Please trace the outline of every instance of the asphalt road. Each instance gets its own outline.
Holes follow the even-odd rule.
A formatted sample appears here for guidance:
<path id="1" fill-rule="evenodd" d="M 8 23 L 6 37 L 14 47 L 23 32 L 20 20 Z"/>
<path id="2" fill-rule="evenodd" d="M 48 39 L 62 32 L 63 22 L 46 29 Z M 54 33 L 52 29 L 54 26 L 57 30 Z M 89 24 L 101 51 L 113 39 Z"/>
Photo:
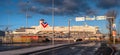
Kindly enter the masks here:
<path id="1" fill-rule="evenodd" d="M 80 42 L 79 44 L 67 46 L 65 47 L 60 47 L 55 49 L 45 50 L 47 51 L 38 52 L 30 55 L 93 55 L 95 51 L 96 51 L 99 46 L 99 42 Z"/>

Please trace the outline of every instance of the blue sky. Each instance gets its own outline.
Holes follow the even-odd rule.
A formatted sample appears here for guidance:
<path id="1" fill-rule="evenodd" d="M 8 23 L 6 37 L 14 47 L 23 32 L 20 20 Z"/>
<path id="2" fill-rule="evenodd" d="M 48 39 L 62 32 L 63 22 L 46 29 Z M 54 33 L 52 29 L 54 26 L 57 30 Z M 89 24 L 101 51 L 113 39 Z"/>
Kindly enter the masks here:
<path id="1" fill-rule="evenodd" d="M 119 8 L 120 10 L 120 1 L 118 0 L 54 0 L 54 3 L 55 7 L 54 5 L 55 9 L 54 7 L 55 13 L 55 17 L 54 17 L 55 19 L 54 24 L 55 22 L 55 26 L 68 26 L 68 19 L 72 19 L 71 22 L 71 26 L 77 25 L 79 26 L 84 25 L 85 22 L 89 25 L 93 26 L 97 26 L 100 27 L 101 32 L 106 33 L 107 31 L 106 26 L 106 22 L 107 24 L 106 20 L 100 21 L 92 21 L 77 22 L 75 21 L 75 17 L 80 16 L 78 17 L 87 16 L 92 16 L 96 15 L 97 16 L 104 15 L 110 10 L 116 10 L 118 13 L 116 20 L 117 25 L 118 27 L 118 23 L 120 19 L 119 12 L 120 14 Z M 14 30 L 21 27 L 26 26 L 26 18 L 25 14 L 26 10 L 28 11 L 27 12 L 30 16 L 28 19 L 28 24 L 29 28 L 31 26 L 38 26 L 39 24 L 38 20 L 39 21 L 41 19 L 45 19 L 45 21 L 49 23 L 50 27 L 52 24 L 52 0 L 1 0 L 0 3 L 0 29 L 3 29 L 7 26 L 5 25 L 10 25 L 9 29 Z M 27 2 L 28 1 L 30 2 Z M 28 10 L 27 9 L 30 9 Z"/>

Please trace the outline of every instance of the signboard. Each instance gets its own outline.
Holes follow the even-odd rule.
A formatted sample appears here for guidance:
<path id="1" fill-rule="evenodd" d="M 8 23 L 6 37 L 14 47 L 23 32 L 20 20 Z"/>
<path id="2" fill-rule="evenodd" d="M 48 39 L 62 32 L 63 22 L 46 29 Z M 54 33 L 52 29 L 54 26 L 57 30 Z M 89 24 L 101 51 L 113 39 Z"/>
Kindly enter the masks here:
<path id="1" fill-rule="evenodd" d="M 116 28 L 116 24 L 114 22 L 112 25 L 113 30 L 114 29 Z"/>
<path id="2" fill-rule="evenodd" d="M 85 17 L 76 17 L 76 21 L 80 21 L 91 20 L 106 20 L 107 17 L 105 16 L 95 16 L 89 17 L 91 16 L 87 16 Z"/>
<path id="3" fill-rule="evenodd" d="M 85 21 L 85 17 L 76 17 L 76 21 Z"/>
<path id="4" fill-rule="evenodd" d="M 95 16 L 91 17 L 87 16 L 84 18 L 87 20 L 95 20 Z"/>
<path id="5" fill-rule="evenodd" d="M 107 17 L 105 16 L 96 16 L 96 20 L 106 20 Z"/>
<path id="6" fill-rule="evenodd" d="M 112 36 L 114 36 L 115 38 L 116 34 L 116 24 L 114 23 L 112 24 L 112 28 L 113 32 L 112 30 Z"/>
<path id="7" fill-rule="evenodd" d="M 112 32 L 112 36 L 115 37 L 116 35 L 116 31 L 113 30 Z"/>

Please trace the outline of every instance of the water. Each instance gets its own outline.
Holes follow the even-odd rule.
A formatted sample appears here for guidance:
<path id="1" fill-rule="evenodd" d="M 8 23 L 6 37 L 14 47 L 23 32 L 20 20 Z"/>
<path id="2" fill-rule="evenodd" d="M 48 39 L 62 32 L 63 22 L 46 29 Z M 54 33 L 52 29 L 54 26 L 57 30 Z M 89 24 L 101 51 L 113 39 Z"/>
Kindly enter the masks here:
<path id="1" fill-rule="evenodd" d="M 22 44 L 1 44 L 0 47 L 0 51 L 4 51 L 17 49 L 26 48 L 30 47 L 39 46 L 49 45 L 49 43 L 24 43 Z"/>

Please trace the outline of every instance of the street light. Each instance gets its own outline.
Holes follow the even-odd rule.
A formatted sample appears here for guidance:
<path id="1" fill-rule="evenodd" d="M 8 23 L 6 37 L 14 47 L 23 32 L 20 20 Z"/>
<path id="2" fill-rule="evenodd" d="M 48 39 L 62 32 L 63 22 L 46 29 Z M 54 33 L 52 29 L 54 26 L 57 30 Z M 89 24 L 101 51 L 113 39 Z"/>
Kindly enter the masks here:
<path id="1" fill-rule="evenodd" d="M 52 45 L 54 45 L 54 0 L 52 0 L 52 30 L 53 34 L 52 41 Z"/>
<path id="2" fill-rule="evenodd" d="M 68 22 L 68 43 L 70 43 L 70 21 L 73 19 L 69 19 Z"/>
<path id="3" fill-rule="evenodd" d="M 29 8 L 27 7 L 26 14 L 26 29 L 28 26 L 28 12 Z M 26 7 L 27 6 L 29 5 L 29 1 L 27 1 L 26 3 Z"/>

